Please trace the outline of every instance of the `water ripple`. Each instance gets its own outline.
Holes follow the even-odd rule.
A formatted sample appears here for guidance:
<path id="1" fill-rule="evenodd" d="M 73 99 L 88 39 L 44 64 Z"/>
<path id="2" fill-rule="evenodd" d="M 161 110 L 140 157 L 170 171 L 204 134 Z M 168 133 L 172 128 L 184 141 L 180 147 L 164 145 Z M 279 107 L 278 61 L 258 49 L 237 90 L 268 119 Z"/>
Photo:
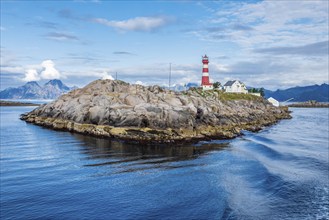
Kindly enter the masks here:
<path id="1" fill-rule="evenodd" d="M 245 132 L 243 137 L 232 140 L 216 140 L 189 145 L 177 146 L 149 145 L 145 146 L 51 130 L 23 122 L 18 119 L 18 115 L 33 108 L 1 108 L 0 171 L 0 215 L 1 219 L 222 219 L 329 219 L 329 176 L 328 125 L 322 122 L 328 122 L 327 110 L 319 109 L 293 109 L 293 119 L 283 121 L 258 133 Z"/>

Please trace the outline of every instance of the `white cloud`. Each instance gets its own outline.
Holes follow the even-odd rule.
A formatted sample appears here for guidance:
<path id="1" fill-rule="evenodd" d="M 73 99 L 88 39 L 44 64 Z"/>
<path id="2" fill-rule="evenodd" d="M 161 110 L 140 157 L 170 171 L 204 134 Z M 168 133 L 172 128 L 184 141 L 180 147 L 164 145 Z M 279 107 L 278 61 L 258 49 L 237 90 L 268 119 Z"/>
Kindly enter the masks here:
<path id="1" fill-rule="evenodd" d="M 290 57 L 288 63 L 286 57 L 263 57 L 262 59 L 251 61 L 237 62 L 229 66 L 228 72 L 223 72 L 219 74 L 221 83 L 234 79 L 238 79 L 244 82 L 248 86 L 263 87 L 269 89 L 275 90 L 279 88 L 282 89 L 297 86 L 303 86 L 317 84 L 328 83 L 328 59 L 320 57 L 314 60 L 312 59 L 307 59 L 300 57 Z"/>
<path id="2" fill-rule="evenodd" d="M 57 79 L 61 78 L 61 76 L 59 72 L 55 67 L 55 65 L 53 61 L 51 60 L 46 60 L 42 62 L 41 65 L 44 69 L 41 73 L 41 78 L 44 79 Z"/>
<path id="3" fill-rule="evenodd" d="M 1 72 L 12 73 L 19 73 L 24 72 L 24 68 L 20 66 L 1 66 Z"/>
<path id="4" fill-rule="evenodd" d="M 301 1 L 287 0 L 285 1 L 268 1 L 236 3 L 234 4 L 221 2 L 220 7 L 217 12 L 212 14 L 210 19 L 202 23 L 211 25 L 203 30 L 195 31 L 190 33 L 194 34 L 203 40 L 212 41 L 220 41 L 237 43 L 244 48 L 250 48 L 255 49 L 264 47 L 295 46 L 328 40 L 328 1 Z"/>
<path id="5" fill-rule="evenodd" d="M 93 22 L 105 25 L 111 27 L 115 28 L 122 31 L 151 31 L 163 26 L 167 24 L 173 20 L 174 19 L 172 19 L 168 17 L 160 16 L 158 17 L 137 17 L 126 20 L 117 21 L 113 20 L 109 20 L 102 18 L 96 18 L 92 20 Z"/>
<path id="6" fill-rule="evenodd" d="M 17 71 L 21 72 L 25 71 L 25 77 L 21 80 L 26 81 L 38 81 L 44 79 L 48 80 L 52 79 L 56 79 L 65 78 L 55 67 L 54 61 L 50 60 L 46 60 L 41 63 L 42 64 L 32 65 L 27 65 L 25 68 L 21 67 L 16 67 L 12 69 L 10 68 L 6 68 L 5 71 L 8 72 L 17 72 Z M 1 68 L 2 72 L 3 71 L 2 69 L 4 68 Z"/>
<path id="7" fill-rule="evenodd" d="M 138 85 L 147 86 L 147 84 L 139 80 L 134 83 L 134 84 Z"/>
<path id="8" fill-rule="evenodd" d="M 211 67 L 215 70 L 214 71 L 222 73 L 224 72 L 228 72 L 230 71 L 228 66 L 226 65 L 215 63 L 213 64 L 211 64 L 210 67 Z"/>
<path id="9" fill-rule="evenodd" d="M 86 75 L 99 77 L 104 80 L 107 79 L 114 80 L 114 77 L 108 72 L 110 72 L 112 71 L 108 68 L 101 68 L 95 69 L 95 68 L 93 69 L 89 71 L 88 70 Z M 80 73 L 85 75 L 86 73 L 84 72 L 85 73 Z"/>
<path id="10" fill-rule="evenodd" d="M 51 32 L 47 34 L 46 33 L 46 38 L 51 40 L 60 41 L 78 41 L 79 39 L 78 37 L 72 34 L 67 33 L 55 32 Z"/>
<path id="11" fill-rule="evenodd" d="M 22 80 L 27 82 L 32 81 L 36 81 L 40 80 L 40 78 L 36 69 L 28 69 L 27 71 L 26 69 L 25 78 Z"/>
<path id="12" fill-rule="evenodd" d="M 107 79 L 114 80 L 114 78 L 112 77 L 113 76 L 106 73 L 102 78 L 103 80 Z"/>

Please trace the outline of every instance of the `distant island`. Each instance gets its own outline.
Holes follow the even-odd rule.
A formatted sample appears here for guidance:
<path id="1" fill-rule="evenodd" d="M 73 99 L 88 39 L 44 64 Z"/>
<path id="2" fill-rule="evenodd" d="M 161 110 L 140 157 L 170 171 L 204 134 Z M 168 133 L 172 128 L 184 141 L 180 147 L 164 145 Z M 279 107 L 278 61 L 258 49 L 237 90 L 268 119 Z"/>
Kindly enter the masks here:
<path id="1" fill-rule="evenodd" d="M 329 103 L 325 103 L 314 101 L 316 100 L 311 100 L 311 101 L 296 103 L 290 104 L 287 106 L 291 107 L 295 107 L 312 108 L 329 108 Z"/>
<path id="2" fill-rule="evenodd" d="M 98 136 L 122 139 L 146 143 L 173 143 L 212 139 L 233 138 L 241 134 L 242 130 L 258 131 L 265 126 L 271 125 L 282 119 L 291 118 L 287 107 L 275 107 L 264 98 L 248 94 L 239 94 L 227 93 L 217 90 L 202 91 L 198 88 L 192 88 L 185 92 L 175 92 L 156 86 L 131 85 L 125 82 L 116 80 L 96 80 L 83 88 L 74 90 L 63 95 L 55 101 L 41 106 L 26 114 L 21 115 L 21 119 L 31 123 L 59 130 L 63 130 Z"/>
<path id="3" fill-rule="evenodd" d="M 21 102 L 8 101 L 0 100 L 0 106 L 40 106 L 40 104 L 33 103 Z"/>

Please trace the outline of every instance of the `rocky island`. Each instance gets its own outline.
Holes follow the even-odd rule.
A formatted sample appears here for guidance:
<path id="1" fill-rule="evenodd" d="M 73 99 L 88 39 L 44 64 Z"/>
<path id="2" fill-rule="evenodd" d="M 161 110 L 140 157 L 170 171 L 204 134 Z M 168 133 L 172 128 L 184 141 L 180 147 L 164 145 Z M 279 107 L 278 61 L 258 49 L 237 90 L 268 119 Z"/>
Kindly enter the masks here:
<path id="1" fill-rule="evenodd" d="M 261 97 L 245 94 L 229 94 L 215 90 L 203 91 L 198 88 L 192 88 L 185 92 L 176 92 L 164 89 L 158 86 L 151 86 L 131 85 L 125 82 L 116 80 L 95 80 L 83 88 L 74 90 L 61 96 L 51 103 L 45 104 L 26 114 L 21 115 L 21 119 L 31 123 L 59 130 L 63 130 L 91 135 L 148 143 L 174 143 L 213 139 L 233 138 L 241 134 L 241 130 L 257 131 L 282 119 L 291 118 L 287 107 L 275 107 Z"/>
<path id="2" fill-rule="evenodd" d="M 288 107 L 305 108 L 329 108 L 329 103 L 319 102 L 318 102 L 314 100 L 311 100 L 306 102 L 302 102 L 290 104 L 289 103 Z"/>
<path id="3" fill-rule="evenodd" d="M 4 100 L 0 100 L 0 106 L 40 106 L 40 104 L 32 103 L 22 102 L 10 101 Z"/>

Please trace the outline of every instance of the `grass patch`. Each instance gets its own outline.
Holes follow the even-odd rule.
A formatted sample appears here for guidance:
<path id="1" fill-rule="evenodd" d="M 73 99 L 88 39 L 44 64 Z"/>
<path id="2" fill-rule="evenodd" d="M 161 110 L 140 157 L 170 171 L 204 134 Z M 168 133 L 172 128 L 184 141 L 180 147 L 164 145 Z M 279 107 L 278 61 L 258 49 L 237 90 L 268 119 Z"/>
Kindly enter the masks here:
<path id="1" fill-rule="evenodd" d="M 218 91 L 219 99 L 222 101 L 242 100 L 259 101 L 263 100 L 263 98 L 261 97 L 249 94 L 235 93 L 227 93 L 220 91 Z"/>
<path id="2" fill-rule="evenodd" d="M 191 91 L 205 98 L 208 97 L 217 98 L 217 96 L 220 101 L 224 101 L 243 100 L 257 101 L 261 101 L 264 99 L 261 97 L 249 94 L 235 93 L 227 93 L 223 91 L 219 90 L 207 90 L 203 91 L 202 88 L 190 88 L 190 92 Z"/>
<path id="3" fill-rule="evenodd" d="M 202 88 L 198 87 L 192 87 L 194 88 L 190 88 L 189 90 L 195 93 L 196 93 L 201 96 L 205 98 L 208 97 L 214 97 L 214 95 L 215 91 L 213 90 L 203 90 Z"/>

